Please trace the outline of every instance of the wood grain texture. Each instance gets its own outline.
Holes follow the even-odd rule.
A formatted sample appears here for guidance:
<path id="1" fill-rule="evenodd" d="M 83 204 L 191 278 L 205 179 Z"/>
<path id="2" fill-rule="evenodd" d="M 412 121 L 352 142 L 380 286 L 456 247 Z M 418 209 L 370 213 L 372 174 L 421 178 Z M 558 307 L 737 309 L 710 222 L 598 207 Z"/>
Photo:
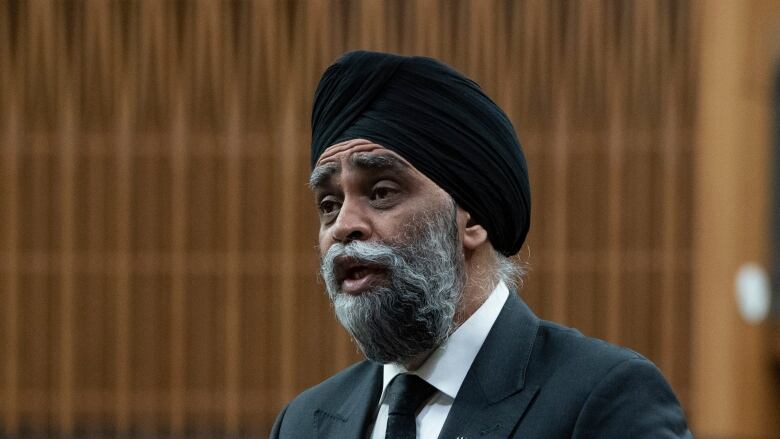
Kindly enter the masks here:
<path id="1" fill-rule="evenodd" d="M 336 321 L 317 277 L 316 216 L 307 188 L 310 104 L 322 70 L 345 50 L 361 48 L 434 56 L 475 78 L 513 120 L 528 156 L 533 195 L 532 229 L 519 258 L 532 266 L 521 295 L 541 315 L 642 352 L 660 364 L 687 408 L 691 390 L 691 345 L 694 131 L 699 106 L 695 10 L 689 2 L 409 0 L 212 1 L 0 1 L 0 319 L 0 417 L 3 435 L 33 434 L 264 436 L 285 401 L 360 357 Z"/>
<path id="2" fill-rule="evenodd" d="M 692 236 L 695 260 L 692 282 L 694 313 L 692 317 L 691 406 L 694 411 L 693 425 L 706 437 L 780 437 L 780 398 L 777 359 L 771 355 L 776 319 L 752 324 L 741 317 L 736 298 L 735 274 L 746 263 L 768 264 L 770 253 L 770 180 L 772 147 L 778 141 L 769 137 L 772 116 L 779 104 L 771 99 L 776 91 L 771 79 L 780 53 L 776 44 L 780 29 L 780 5 L 776 2 L 744 2 L 714 1 L 700 6 L 701 38 L 697 136 L 701 153 L 695 161 L 695 180 L 698 187 L 694 204 L 696 225 Z"/>

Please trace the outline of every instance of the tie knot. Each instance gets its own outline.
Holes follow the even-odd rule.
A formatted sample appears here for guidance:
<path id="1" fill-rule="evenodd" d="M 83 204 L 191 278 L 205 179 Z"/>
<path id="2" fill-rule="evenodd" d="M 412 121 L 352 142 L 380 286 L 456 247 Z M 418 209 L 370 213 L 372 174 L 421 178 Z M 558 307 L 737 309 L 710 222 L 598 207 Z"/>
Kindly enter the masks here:
<path id="1" fill-rule="evenodd" d="M 389 406 L 389 415 L 397 414 L 414 415 L 420 405 L 432 395 L 436 389 L 431 385 L 417 375 L 407 374 L 398 374 L 391 382 L 387 389 L 387 399 Z"/>

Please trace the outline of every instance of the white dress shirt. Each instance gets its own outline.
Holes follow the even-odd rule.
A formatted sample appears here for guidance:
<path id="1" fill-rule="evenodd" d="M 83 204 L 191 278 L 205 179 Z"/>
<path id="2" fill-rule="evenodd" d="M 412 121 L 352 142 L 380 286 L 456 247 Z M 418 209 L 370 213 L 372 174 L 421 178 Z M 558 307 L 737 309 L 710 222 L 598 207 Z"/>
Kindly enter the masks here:
<path id="1" fill-rule="evenodd" d="M 389 408 L 389 404 L 385 400 L 385 391 L 389 383 L 396 375 L 407 372 L 419 376 L 436 388 L 436 392 L 426 403 L 416 417 L 416 425 L 417 437 L 425 439 L 438 437 L 460 388 L 472 364 L 509 295 L 508 287 L 500 281 L 486 300 L 448 339 L 444 344 L 435 350 L 417 370 L 409 372 L 403 366 L 395 364 L 385 364 L 383 371 L 383 387 L 378 414 L 370 438 L 374 439 L 384 439 L 385 435 Z"/>

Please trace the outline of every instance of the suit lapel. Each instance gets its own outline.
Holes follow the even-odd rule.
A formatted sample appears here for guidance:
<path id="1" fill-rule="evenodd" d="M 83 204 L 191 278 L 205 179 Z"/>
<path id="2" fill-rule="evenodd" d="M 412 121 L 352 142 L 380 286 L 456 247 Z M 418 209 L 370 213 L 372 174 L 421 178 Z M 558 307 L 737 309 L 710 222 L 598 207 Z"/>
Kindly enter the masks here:
<path id="1" fill-rule="evenodd" d="M 382 369 L 380 365 L 372 363 L 369 372 L 355 378 L 354 385 L 350 390 L 345 390 L 340 401 L 334 401 L 326 406 L 322 406 L 314 412 L 314 422 L 319 438 L 361 438 L 365 436 L 365 430 L 368 420 L 372 419 L 380 396 L 382 384 Z"/>
<path id="2" fill-rule="evenodd" d="M 509 297 L 476 358 L 460 389 L 441 432 L 439 438 L 446 439 L 484 437 L 508 437 L 539 390 L 538 386 L 527 386 L 525 382 L 525 374 L 539 325 L 538 319 L 514 292 Z"/>

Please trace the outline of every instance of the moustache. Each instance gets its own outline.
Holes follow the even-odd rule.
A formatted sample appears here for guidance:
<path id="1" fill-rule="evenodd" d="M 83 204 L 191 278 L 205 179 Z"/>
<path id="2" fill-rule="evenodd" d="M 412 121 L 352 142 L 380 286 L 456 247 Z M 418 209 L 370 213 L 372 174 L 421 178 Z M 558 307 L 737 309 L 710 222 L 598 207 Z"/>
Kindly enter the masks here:
<path id="1" fill-rule="evenodd" d="M 330 294 L 339 291 L 339 287 L 344 280 L 357 277 L 369 273 L 391 272 L 405 263 L 399 253 L 398 249 L 390 245 L 379 243 L 371 243 L 359 241 L 354 241 L 347 244 L 338 243 L 331 246 L 321 260 L 321 274 L 328 287 Z"/>

